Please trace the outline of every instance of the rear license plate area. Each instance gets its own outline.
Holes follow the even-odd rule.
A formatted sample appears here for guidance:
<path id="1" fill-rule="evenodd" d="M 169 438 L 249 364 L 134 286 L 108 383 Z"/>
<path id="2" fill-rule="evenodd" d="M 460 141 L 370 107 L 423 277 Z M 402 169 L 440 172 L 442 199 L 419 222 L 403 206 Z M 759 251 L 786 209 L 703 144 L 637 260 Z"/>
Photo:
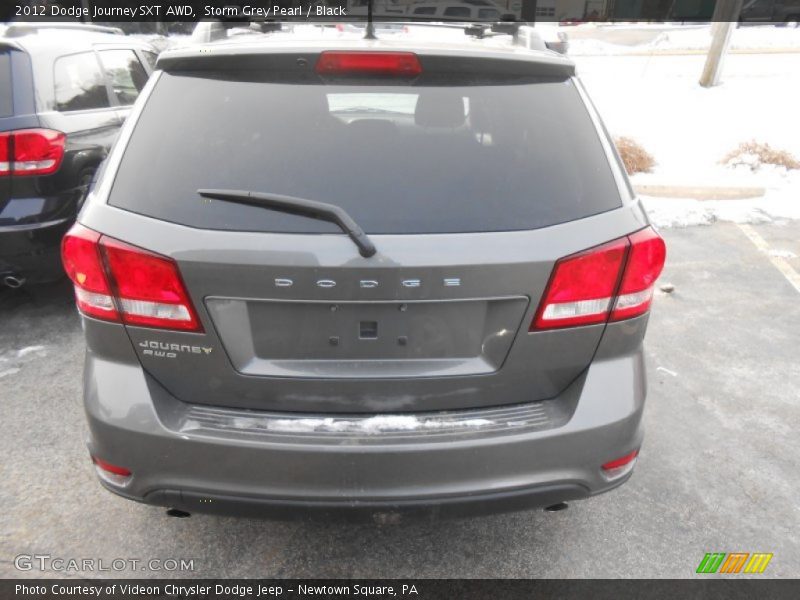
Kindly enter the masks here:
<path id="1" fill-rule="evenodd" d="M 465 358 L 479 355 L 483 337 L 487 306 L 485 301 L 463 302 L 373 303 L 251 303 L 249 313 L 256 356 L 275 360 L 292 359 L 331 359 L 342 360 L 375 359 Z"/>

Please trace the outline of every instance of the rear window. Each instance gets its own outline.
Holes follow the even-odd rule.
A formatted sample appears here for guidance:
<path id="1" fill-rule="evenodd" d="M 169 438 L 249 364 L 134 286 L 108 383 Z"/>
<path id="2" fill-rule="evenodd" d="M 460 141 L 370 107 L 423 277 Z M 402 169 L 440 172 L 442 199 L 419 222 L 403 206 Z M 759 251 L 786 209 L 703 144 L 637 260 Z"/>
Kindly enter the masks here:
<path id="1" fill-rule="evenodd" d="M 0 51 L 0 117 L 9 116 L 13 114 L 13 108 L 12 85 L 10 52 L 6 52 Z"/>
<path id="2" fill-rule="evenodd" d="M 469 7 L 447 7 L 444 12 L 444 16 L 451 17 L 469 17 L 471 13 Z"/>
<path id="3" fill-rule="evenodd" d="M 571 80 L 532 80 L 502 85 L 415 86 L 286 84 L 216 78 L 163 73 L 133 133 L 113 185 L 109 204 L 138 213 L 198 228 L 272 232 L 339 232 L 328 223 L 251 207 L 201 199 L 198 188 L 221 188 L 281 194 L 332 203 L 344 208 L 368 233 L 444 233 L 535 229 L 600 213 L 621 206 L 620 196 L 596 130 Z"/>

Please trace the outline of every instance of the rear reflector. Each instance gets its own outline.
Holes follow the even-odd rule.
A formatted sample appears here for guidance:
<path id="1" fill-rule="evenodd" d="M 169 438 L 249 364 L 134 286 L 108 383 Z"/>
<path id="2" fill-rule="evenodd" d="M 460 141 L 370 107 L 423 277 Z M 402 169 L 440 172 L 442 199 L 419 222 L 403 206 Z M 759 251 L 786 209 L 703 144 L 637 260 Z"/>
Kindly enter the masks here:
<path id="1" fill-rule="evenodd" d="M 604 323 L 610 318 L 614 320 L 627 319 L 646 313 L 652 301 L 653 286 L 663 267 L 666 255 L 665 243 L 651 227 L 636 233 L 561 259 L 557 261 L 535 317 L 530 327 L 530 331 Z"/>
<path id="2" fill-rule="evenodd" d="M 63 158 L 66 138 L 62 132 L 46 129 L 29 129 L 14 131 L 0 134 L 0 175 L 44 175 L 53 173 L 58 170 Z"/>
<path id="3" fill-rule="evenodd" d="M 362 75 L 366 74 L 405 77 L 413 77 L 422 73 L 422 67 L 416 54 L 408 52 L 332 51 L 324 51 L 320 55 L 314 70 L 321 75 Z"/>
<path id="4" fill-rule="evenodd" d="M 131 471 L 126 468 L 111 464 L 96 457 L 92 456 L 92 460 L 96 468 L 98 475 L 104 480 L 112 484 L 119 486 L 123 486 L 128 483 L 132 475 Z"/>
<path id="5" fill-rule="evenodd" d="M 62 243 L 62 258 L 67 274 L 75 285 L 76 299 L 79 308 L 86 316 L 133 325 L 198 332 L 202 329 L 175 262 L 170 259 L 99 234 L 77 224 L 67 234 Z"/>
<path id="6" fill-rule="evenodd" d="M 626 474 L 632 470 L 638 456 L 639 450 L 637 449 L 621 457 L 603 464 L 601 468 L 604 477 L 609 480 L 618 478 Z"/>

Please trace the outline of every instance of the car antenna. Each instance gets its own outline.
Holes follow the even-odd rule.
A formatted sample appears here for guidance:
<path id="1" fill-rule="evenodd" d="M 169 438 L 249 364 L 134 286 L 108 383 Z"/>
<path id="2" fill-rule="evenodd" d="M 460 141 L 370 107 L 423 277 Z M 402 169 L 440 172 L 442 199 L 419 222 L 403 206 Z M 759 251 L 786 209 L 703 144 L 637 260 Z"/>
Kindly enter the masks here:
<path id="1" fill-rule="evenodd" d="M 368 39 L 372 40 L 377 39 L 375 32 L 373 20 L 373 8 L 374 0 L 368 0 L 367 15 L 367 21 L 366 30 L 365 34 L 364 39 Z"/>

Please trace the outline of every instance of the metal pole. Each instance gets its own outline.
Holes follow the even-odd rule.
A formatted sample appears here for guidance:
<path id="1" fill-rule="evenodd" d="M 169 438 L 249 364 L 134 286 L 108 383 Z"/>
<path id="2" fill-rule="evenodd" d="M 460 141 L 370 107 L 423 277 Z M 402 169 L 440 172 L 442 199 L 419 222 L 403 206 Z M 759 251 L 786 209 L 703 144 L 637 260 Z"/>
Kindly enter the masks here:
<path id="1" fill-rule="evenodd" d="M 535 23 L 537 19 L 536 13 L 537 5 L 537 0 L 522 0 L 521 13 L 521 20 L 527 22 L 531 23 Z"/>
<path id="2" fill-rule="evenodd" d="M 736 26 L 742 6 L 744 0 L 718 0 L 712 19 L 716 21 L 712 27 L 713 37 L 699 83 L 704 87 L 712 87 L 719 84 L 722 69 L 729 46 L 732 33 Z"/>

